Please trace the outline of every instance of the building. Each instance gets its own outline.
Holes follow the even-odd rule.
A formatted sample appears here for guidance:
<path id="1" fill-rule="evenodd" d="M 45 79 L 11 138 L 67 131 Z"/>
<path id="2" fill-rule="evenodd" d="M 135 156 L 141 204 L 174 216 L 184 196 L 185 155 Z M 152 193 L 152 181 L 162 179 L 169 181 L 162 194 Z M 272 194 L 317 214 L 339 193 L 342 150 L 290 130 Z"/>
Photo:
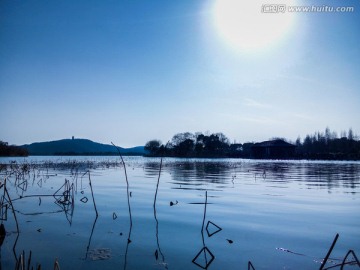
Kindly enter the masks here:
<path id="1" fill-rule="evenodd" d="M 296 146 L 292 144 L 288 143 L 283 140 L 279 139 L 275 139 L 277 140 L 264 141 L 264 142 L 254 144 L 251 149 L 251 153 L 253 158 L 262 159 L 284 159 L 293 158 L 295 155 L 295 150 Z"/>

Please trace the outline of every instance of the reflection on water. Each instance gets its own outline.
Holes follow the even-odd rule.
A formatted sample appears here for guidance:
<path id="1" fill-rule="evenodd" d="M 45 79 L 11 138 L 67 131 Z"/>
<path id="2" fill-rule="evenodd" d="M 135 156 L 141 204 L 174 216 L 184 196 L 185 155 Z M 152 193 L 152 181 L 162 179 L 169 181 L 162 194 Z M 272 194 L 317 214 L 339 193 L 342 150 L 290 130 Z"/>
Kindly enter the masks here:
<path id="1" fill-rule="evenodd" d="M 301 182 L 305 184 L 308 188 L 325 188 L 329 190 L 341 187 L 352 189 L 358 189 L 360 178 L 360 162 L 351 163 L 343 162 L 319 162 L 297 161 L 288 162 L 284 161 L 259 161 L 247 160 L 243 161 L 235 160 L 201 160 L 197 159 L 184 161 L 179 159 L 168 159 L 168 163 L 164 166 L 164 170 L 170 174 L 172 179 L 173 188 L 192 189 L 202 190 L 203 184 L 215 184 L 214 187 L 228 188 L 229 181 L 232 183 L 236 180 L 241 181 L 244 177 L 255 180 L 264 180 L 270 183 L 278 183 Z M 152 177 L 158 174 L 158 163 L 153 161 L 144 163 L 144 169 L 146 177 Z M 351 192 L 358 192 L 358 190 L 354 190 Z"/>
<path id="2" fill-rule="evenodd" d="M 333 236 L 339 232 L 340 237 L 324 267 L 340 267 L 345 256 L 344 264 L 355 267 L 357 256 L 360 252 L 360 212 L 360 162 L 261 161 L 232 159 L 188 159 L 125 157 L 123 162 L 117 157 L 80 157 L 72 158 L 46 157 L 31 157 L 18 159 L 0 158 L 0 212 L 1 224 L 5 231 L 2 237 L 0 229 L 0 269 L 14 269 L 19 258 L 31 251 L 32 257 L 31 266 L 41 264 L 43 269 L 52 269 L 56 257 L 63 269 L 109 269 L 122 267 L 128 269 L 243 269 L 247 267 L 251 269 L 319 269 Z"/>

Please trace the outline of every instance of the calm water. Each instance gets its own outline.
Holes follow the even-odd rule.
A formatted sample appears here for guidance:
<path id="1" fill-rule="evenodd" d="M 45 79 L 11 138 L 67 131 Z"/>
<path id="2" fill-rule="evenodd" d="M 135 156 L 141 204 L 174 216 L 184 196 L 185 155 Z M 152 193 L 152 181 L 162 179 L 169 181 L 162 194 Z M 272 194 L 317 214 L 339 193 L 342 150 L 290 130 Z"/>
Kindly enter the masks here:
<path id="1" fill-rule="evenodd" d="M 332 260 L 327 266 L 338 263 L 351 248 L 360 259 L 360 162 L 261 161 L 232 159 L 164 159 L 158 186 L 160 158 L 124 157 L 129 186 L 128 194 L 124 168 L 117 157 L 31 157 L 25 159 L 1 158 L 0 163 L 13 165 L 1 166 L 0 179 L 2 184 L 7 177 L 7 188 L 14 207 L 20 233 L 17 233 L 16 222 L 3 187 L 0 191 L 2 206 L 1 218 L 7 233 L 1 248 L 1 269 L 14 269 L 16 260 L 24 250 L 27 257 L 32 250 L 32 266 L 41 263 L 43 269 L 53 269 L 54 261 L 57 257 L 62 269 L 203 269 L 247 269 L 249 260 L 257 269 L 319 269 L 321 260 L 326 254 L 336 234 L 340 235 L 331 255 Z M 90 188 L 89 174 L 92 186 L 93 196 Z M 347 266 L 350 270 L 360 268 Z"/>

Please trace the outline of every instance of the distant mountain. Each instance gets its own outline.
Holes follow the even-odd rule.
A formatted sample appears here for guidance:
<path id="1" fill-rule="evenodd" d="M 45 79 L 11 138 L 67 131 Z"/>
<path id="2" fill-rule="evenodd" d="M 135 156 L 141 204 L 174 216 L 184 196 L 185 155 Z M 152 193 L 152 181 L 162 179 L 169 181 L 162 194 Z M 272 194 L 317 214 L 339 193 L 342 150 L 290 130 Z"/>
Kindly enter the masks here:
<path id="1" fill-rule="evenodd" d="M 20 146 L 28 150 L 29 155 L 117 155 L 118 153 L 116 148 L 112 145 L 97 143 L 87 139 L 64 139 L 60 140 L 47 142 L 38 142 Z M 119 147 L 120 151 L 122 155 L 144 155 L 147 153 L 144 149 L 144 145 L 131 148 L 123 148 Z"/>

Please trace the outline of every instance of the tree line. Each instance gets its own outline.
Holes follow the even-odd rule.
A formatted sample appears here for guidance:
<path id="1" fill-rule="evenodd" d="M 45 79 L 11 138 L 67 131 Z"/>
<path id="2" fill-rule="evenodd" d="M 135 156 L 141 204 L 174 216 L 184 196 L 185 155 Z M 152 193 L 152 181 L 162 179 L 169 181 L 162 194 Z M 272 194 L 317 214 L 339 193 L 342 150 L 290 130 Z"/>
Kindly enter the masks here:
<path id="1" fill-rule="evenodd" d="M 153 156 L 157 156 L 161 155 L 179 157 L 225 157 L 229 155 L 230 141 L 223 133 L 216 133 L 205 135 L 199 132 L 194 134 L 189 132 L 185 132 L 183 133 L 179 133 L 174 135 L 172 139 L 165 145 L 162 144 L 160 140 L 152 140 L 146 143 L 145 150 L 149 151 L 149 155 Z"/>
<path id="2" fill-rule="evenodd" d="M 145 148 L 149 156 L 187 157 L 214 158 L 223 158 L 227 157 L 238 158 L 253 158 L 252 148 L 256 142 L 236 143 L 231 143 L 227 136 L 222 133 L 205 134 L 198 132 L 194 134 L 189 132 L 175 134 L 170 141 L 164 144 L 159 140 L 155 139 L 147 142 Z M 315 159 L 338 160 L 360 160 L 360 142 L 358 136 L 356 136 L 350 128 L 348 132 L 341 132 L 340 136 L 326 128 L 324 132 L 316 132 L 311 135 L 307 135 L 303 141 L 299 136 L 295 142 L 283 138 L 273 138 L 272 140 L 277 139 L 281 139 L 287 142 L 294 144 L 296 147 L 294 159 Z"/>
<path id="3" fill-rule="evenodd" d="M 339 137 L 336 132 L 332 131 L 327 127 L 324 132 L 316 132 L 311 135 L 306 135 L 306 136 L 302 143 L 300 138 L 297 139 L 295 144 L 297 147 L 297 157 L 305 159 L 314 159 L 337 160 L 360 160 L 360 144 L 359 137 L 355 135 L 351 127 L 348 132 L 342 131 Z"/>
<path id="4" fill-rule="evenodd" d="M 28 156 L 28 152 L 26 149 L 16 146 L 12 145 L 8 145 L 8 143 L 6 142 L 0 141 L 0 156 Z"/>
<path id="5" fill-rule="evenodd" d="M 155 139 L 147 142 L 144 149 L 149 152 L 148 156 L 158 156 L 181 157 L 219 158 L 231 157 L 242 158 L 249 158 L 251 154 L 251 148 L 254 143 L 247 143 L 241 144 L 235 143 L 231 143 L 227 136 L 220 132 L 219 133 L 205 134 L 198 132 L 194 134 L 189 132 L 185 132 L 183 133 L 179 133 L 174 135 L 171 140 L 164 145 L 160 140 Z"/>

